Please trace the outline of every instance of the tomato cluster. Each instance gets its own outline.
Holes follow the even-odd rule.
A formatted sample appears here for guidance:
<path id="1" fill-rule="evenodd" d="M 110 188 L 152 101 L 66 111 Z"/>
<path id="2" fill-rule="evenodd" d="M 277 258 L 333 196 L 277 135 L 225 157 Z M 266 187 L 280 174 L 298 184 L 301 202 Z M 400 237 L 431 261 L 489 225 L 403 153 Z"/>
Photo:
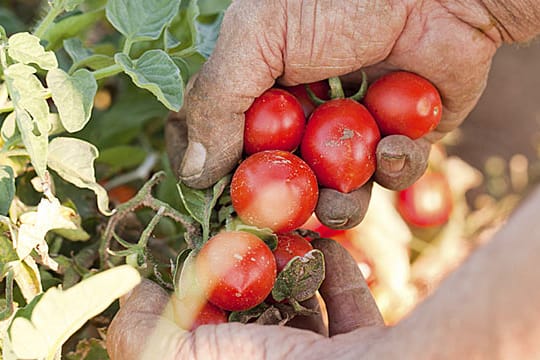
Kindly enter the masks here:
<path id="1" fill-rule="evenodd" d="M 323 102 L 320 98 L 328 98 L 329 88 L 327 81 L 280 89 L 272 88 L 257 98 L 245 113 L 244 152 L 247 157 L 238 167 L 233 176 L 231 187 L 231 196 L 234 209 L 241 220 L 248 224 L 263 228 L 268 228 L 277 233 L 287 232 L 295 229 L 306 222 L 315 209 L 318 197 L 318 187 L 330 188 L 346 193 L 356 190 L 369 181 L 376 169 L 376 147 L 382 136 L 400 134 L 416 139 L 431 131 L 437 126 L 442 114 L 441 99 L 437 90 L 430 82 L 418 75 L 408 72 L 398 71 L 384 75 L 376 80 L 369 86 L 363 99 L 338 97 Z M 316 99 L 323 103 L 318 107 Z"/>

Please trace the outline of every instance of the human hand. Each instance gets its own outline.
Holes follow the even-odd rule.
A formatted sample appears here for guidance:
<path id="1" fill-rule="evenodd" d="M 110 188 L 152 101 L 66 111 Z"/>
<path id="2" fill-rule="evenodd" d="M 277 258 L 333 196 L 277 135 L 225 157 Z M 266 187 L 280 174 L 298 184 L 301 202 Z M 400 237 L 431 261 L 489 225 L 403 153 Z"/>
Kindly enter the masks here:
<path id="1" fill-rule="evenodd" d="M 321 358 L 321 354 L 329 354 L 336 351 L 341 351 L 337 343 L 330 347 L 326 333 L 333 337 L 339 334 L 350 334 L 343 339 L 344 343 L 358 348 L 358 336 L 366 336 L 385 328 L 382 318 L 356 263 L 344 248 L 335 241 L 327 239 L 317 239 L 312 242 L 313 246 L 323 252 L 325 256 L 326 277 L 319 291 L 326 305 L 328 317 L 328 329 L 324 326 L 321 315 L 301 316 L 293 319 L 291 327 L 233 323 L 217 325 L 201 326 L 193 332 L 187 332 L 181 329 L 174 323 L 171 308 L 172 298 L 155 283 L 148 281 L 142 283 L 121 301 L 121 309 L 109 327 L 107 338 L 107 349 L 112 360 L 141 358 L 146 359 L 239 359 L 274 358 L 278 359 L 288 357 L 299 359 Z"/>
<path id="2" fill-rule="evenodd" d="M 398 69 L 414 72 L 428 79 L 438 88 L 443 100 L 443 118 L 434 132 L 414 141 L 404 136 L 388 136 L 380 142 L 377 151 L 377 169 L 373 179 L 384 186 L 396 190 L 409 186 L 425 171 L 430 144 L 459 125 L 476 103 L 485 85 L 491 59 L 501 41 L 478 29 L 494 28 L 482 6 L 471 4 L 461 6 L 434 0 L 419 2 L 403 0 L 388 0 L 373 2 L 361 0 L 344 2 L 318 1 L 288 2 L 286 7 L 282 1 L 265 1 L 240 0 L 232 3 L 225 16 L 215 51 L 189 86 L 185 104 L 186 130 L 182 115 L 172 115 L 167 128 L 168 147 L 173 168 L 185 183 L 196 188 L 208 187 L 234 168 L 242 155 L 243 114 L 254 100 L 277 81 L 282 85 L 308 83 L 335 76 L 346 76 L 347 81 L 356 81 L 359 69 L 366 70 L 371 79 L 389 71 Z M 334 228 L 350 228 L 361 221 L 369 203 L 371 183 L 348 194 L 323 188 L 316 213 L 322 222 Z"/>

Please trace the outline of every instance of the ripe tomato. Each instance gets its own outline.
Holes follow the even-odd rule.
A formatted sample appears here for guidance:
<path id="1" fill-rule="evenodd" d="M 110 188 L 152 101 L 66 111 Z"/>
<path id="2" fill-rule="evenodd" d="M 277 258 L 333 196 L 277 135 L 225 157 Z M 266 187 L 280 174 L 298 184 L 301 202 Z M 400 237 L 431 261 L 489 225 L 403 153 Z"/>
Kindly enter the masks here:
<path id="1" fill-rule="evenodd" d="M 108 195 L 111 201 L 112 201 L 119 204 L 122 203 L 126 202 L 136 195 L 137 191 L 137 189 L 128 185 L 122 185 L 116 187 L 109 190 L 108 191 Z"/>
<path id="2" fill-rule="evenodd" d="M 446 176 L 442 173 L 428 171 L 411 186 L 408 188 L 398 192 L 397 196 L 396 207 L 399 212 L 406 222 L 417 227 L 426 227 L 439 226 L 445 224 L 448 220 L 452 211 L 453 203 L 451 192 Z"/>
<path id="3" fill-rule="evenodd" d="M 344 233 L 347 230 L 339 229 L 333 229 L 321 223 L 315 215 L 312 215 L 305 224 L 302 225 L 301 228 L 311 230 L 318 233 L 322 238 L 332 238 L 337 235 Z M 307 238 L 305 239 L 310 241 L 313 239 Z"/>
<path id="4" fill-rule="evenodd" d="M 204 244 L 196 258 L 196 272 L 199 283 L 210 302 L 223 309 L 233 311 L 240 311 L 249 309 L 259 304 L 268 296 L 272 289 L 276 278 L 276 262 L 271 250 L 259 237 L 247 232 L 231 231 L 220 233 L 214 236 Z"/>
<path id="5" fill-rule="evenodd" d="M 215 324 L 214 325 L 228 322 L 228 317 L 226 311 L 204 300 L 202 303 L 198 303 L 192 299 L 184 299 L 180 300 L 175 298 L 173 303 L 175 315 L 175 318 L 179 326 L 184 329 L 189 331 L 193 331 L 201 325 Z"/>
<path id="6" fill-rule="evenodd" d="M 290 260 L 296 256 L 303 256 L 314 248 L 311 245 L 306 239 L 299 235 L 295 233 L 287 233 L 278 235 L 278 243 L 276 248 L 273 252 L 274 256 L 276 260 L 277 270 L 279 273 L 285 267 Z"/>
<path id="7" fill-rule="evenodd" d="M 254 101 L 250 108 L 245 113 L 244 140 L 244 150 L 247 155 L 266 150 L 281 150 L 292 151 L 299 145 L 302 137 L 305 125 L 305 117 L 300 103 L 293 95 L 286 91 L 281 89 L 269 89 Z"/>
<path id="8" fill-rule="evenodd" d="M 315 109 L 308 122 L 301 145 L 301 153 L 302 157 L 314 171 L 321 186 L 347 193 L 358 188 L 367 182 L 374 172 L 376 167 L 376 146 L 380 139 L 379 129 L 373 118 L 364 106 L 351 99 L 335 99 L 327 102 Z"/>
<path id="9" fill-rule="evenodd" d="M 373 82 L 369 87 L 364 99 L 364 103 L 375 119 L 383 135 L 401 134 L 413 139 L 417 139 L 434 129 L 438 124 L 442 115 L 442 104 L 440 96 L 436 88 L 426 79 L 413 73 L 402 71 L 398 71 L 384 75 Z"/>
<path id="10" fill-rule="evenodd" d="M 234 174 L 231 183 L 231 194 L 232 204 L 239 217 L 244 223 L 262 228 L 269 228 L 278 234 L 296 229 L 308 219 L 315 209 L 318 198 L 318 191 L 317 180 L 314 173 L 303 160 L 289 152 L 277 150 L 269 150 L 253 154 L 241 163 Z"/>
<path id="11" fill-rule="evenodd" d="M 310 88 L 316 96 L 323 100 L 329 100 L 329 91 L 330 89 L 327 81 L 319 81 L 314 83 L 306 84 L 302 84 L 284 88 L 292 94 L 298 99 L 302 106 L 305 116 L 308 117 L 313 111 L 317 106 L 310 98 L 306 90 L 306 85 Z"/>

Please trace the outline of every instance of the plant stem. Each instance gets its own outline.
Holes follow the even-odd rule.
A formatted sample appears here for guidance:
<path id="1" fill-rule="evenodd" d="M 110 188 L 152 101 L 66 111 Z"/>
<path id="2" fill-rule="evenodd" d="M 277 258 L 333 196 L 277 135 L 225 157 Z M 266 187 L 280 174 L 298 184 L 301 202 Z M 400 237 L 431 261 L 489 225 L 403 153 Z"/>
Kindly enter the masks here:
<path id="1" fill-rule="evenodd" d="M 129 58 L 129 55 L 133 42 L 131 39 L 127 38 L 125 40 L 122 52 L 128 56 Z"/>
<path id="2" fill-rule="evenodd" d="M 330 88 L 331 96 L 332 99 L 343 99 L 345 96 L 340 79 L 338 78 L 340 77 L 332 77 L 328 79 Z"/>
<path id="3" fill-rule="evenodd" d="M 145 229 L 141 235 L 138 245 L 143 248 L 147 247 L 148 241 L 153 231 L 163 216 L 164 214 L 165 209 L 164 207 L 160 207 L 159 209 Z"/>
<path id="4" fill-rule="evenodd" d="M 44 38 L 43 37 L 55 19 L 62 11 L 62 9 L 59 9 L 55 7 L 51 7 L 49 11 L 45 17 L 34 31 L 34 35 L 40 38 Z"/>
<path id="5" fill-rule="evenodd" d="M 94 78 L 97 80 L 113 76 L 123 71 L 119 64 L 114 64 L 107 67 L 97 70 L 96 69 L 93 73 Z"/>

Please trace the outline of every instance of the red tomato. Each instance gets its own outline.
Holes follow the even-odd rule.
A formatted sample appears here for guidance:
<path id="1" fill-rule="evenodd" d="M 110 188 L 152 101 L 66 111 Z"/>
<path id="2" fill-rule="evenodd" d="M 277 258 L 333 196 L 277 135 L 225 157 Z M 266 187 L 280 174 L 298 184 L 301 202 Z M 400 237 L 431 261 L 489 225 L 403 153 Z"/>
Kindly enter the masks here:
<path id="1" fill-rule="evenodd" d="M 276 248 L 273 252 L 274 256 L 276 260 L 277 270 L 279 273 L 285 267 L 290 260 L 296 256 L 303 256 L 314 248 L 311 245 L 306 239 L 296 233 L 278 234 L 278 243 Z"/>
<path id="2" fill-rule="evenodd" d="M 178 325 L 184 329 L 189 331 L 193 331 L 201 325 L 215 324 L 214 325 L 228 322 L 228 316 L 226 311 L 206 301 L 202 304 L 199 304 L 195 301 L 185 300 L 176 300 L 173 304 Z"/>
<path id="3" fill-rule="evenodd" d="M 448 220 L 452 211 L 453 203 L 451 192 L 446 176 L 444 174 L 435 172 L 426 172 L 423 176 L 416 181 L 413 185 L 408 188 L 398 192 L 396 206 L 398 211 L 404 219 L 410 224 L 417 227 L 424 227 L 439 226 L 445 224 Z"/>
<path id="4" fill-rule="evenodd" d="M 281 89 L 269 89 L 254 101 L 250 108 L 245 112 L 244 141 L 244 150 L 247 155 L 266 150 L 281 150 L 292 151 L 299 145 L 302 137 L 305 125 L 305 117 L 300 103 L 293 95 L 286 91 Z"/>
<path id="5" fill-rule="evenodd" d="M 329 100 L 329 91 L 330 89 L 327 81 L 319 81 L 313 83 L 307 84 L 302 84 L 284 88 L 292 94 L 298 99 L 302 106 L 305 116 L 308 117 L 313 111 L 317 106 L 310 98 L 306 90 L 306 85 L 311 89 L 316 96 L 323 100 Z"/>
<path id="6" fill-rule="evenodd" d="M 271 293 L 276 277 L 276 262 L 271 250 L 259 237 L 247 232 L 231 231 L 220 233 L 214 236 L 204 244 L 196 258 L 196 270 L 197 278 L 208 300 L 215 305 L 223 309 L 233 311 L 240 311 L 249 309 L 259 304 Z"/>
<path id="7" fill-rule="evenodd" d="M 317 180 L 314 173 L 303 160 L 289 152 L 277 150 L 269 150 L 253 154 L 241 163 L 233 175 L 230 192 L 233 206 L 239 217 L 244 223 L 262 228 L 269 228 L 278 234 L 296 229 L 304 223 L 314 211 L 318 198 L 318 191 Z"/>
<path id="8" fill-rule="evenodd" d="M 311 230 L 316 232 L 323 238 L 331 238 L 336 235 L 344 233 L 347 230 L 337 229 L 333 229 L 321 223 L 315 215 L 312 215 L 305 224 L 302 225 L 301 228 Z M 311 241 L 311 238 L 306 240 Z"/>
<path id="9" fill-rule="evenodd" d="M 369 87 L 364 99 L 364 103 L 375 119 L 383 135 L 402 134 L 412 139 L 416 139 L 433 130 L 438 124 L 442 115 L 442 104 L 440 96 L 436 88 L 426 79 L 413 73 L 401 71 L 386 74 L 373 82 Z"/>
<path id="10" fill-rule="evenodd" d="M 301 153 L 302 157 L 314 171 L 321 186 L 334 189 L 346 193 L 355 190 L 367 182 L 374 172 L 376 167 L 376 146 L 380 139 L 380 134 L 377 126 L 373 118 L 364 106 L 351 99 L 335 99 L 327 102 L 315 109 L 308 122 L 301 145 Z"/>

